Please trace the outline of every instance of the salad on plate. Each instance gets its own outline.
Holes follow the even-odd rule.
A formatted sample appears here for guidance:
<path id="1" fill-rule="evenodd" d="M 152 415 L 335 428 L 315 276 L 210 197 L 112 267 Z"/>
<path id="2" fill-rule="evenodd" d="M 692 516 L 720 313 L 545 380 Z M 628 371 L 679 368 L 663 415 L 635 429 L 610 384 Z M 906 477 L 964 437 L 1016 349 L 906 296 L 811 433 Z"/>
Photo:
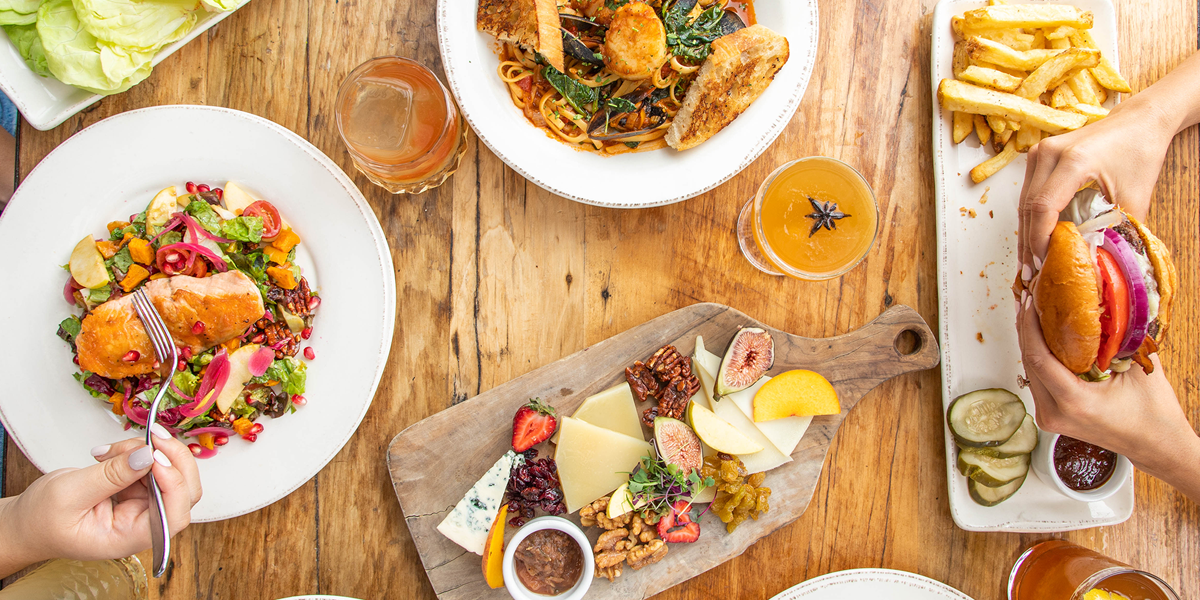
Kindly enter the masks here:
<path id="1" fill-rule="evenodd" d="M 262 415 L 280 418 L 305 405 L 306 362 L 315 359 L 315 350 L 306 344 L 312 334 L 314 316 L 321 302 L 295 260 L 301 237 L 286 224 L 275 206 L 230 181 L 223 189 L 188 182 L 182 194 L 173 185 L 157 193 L 144 211 L 107 225 L 108 238 L 84 237 L 75 247 L 65 268 L 70 274 L 64 287 L 64 299 L 80 312 L 62 320 L 56 334 L 71 346 L 78 369 L 74 377 L 128 429 L 146 426 L 150 401 L 164 384 L 169 386 L 156 420 L 172 433 L 190 439 L 189 447 L 198 458 L 210 458 L 235 435 L 253 443 L 264 430 Z M 143 288 L 167 325 L 180 357 L 169 381 L 163 381 L 162 367 L 128 295 Z"/>

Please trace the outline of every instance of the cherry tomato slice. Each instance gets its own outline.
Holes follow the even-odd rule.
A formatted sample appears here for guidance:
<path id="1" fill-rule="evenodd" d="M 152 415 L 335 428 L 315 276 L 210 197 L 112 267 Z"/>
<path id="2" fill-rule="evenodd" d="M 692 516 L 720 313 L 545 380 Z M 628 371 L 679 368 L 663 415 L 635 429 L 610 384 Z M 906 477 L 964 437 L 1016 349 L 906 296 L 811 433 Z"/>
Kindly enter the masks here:
<path id="1" fill-rule="evenodd" d="M 242 216 L 253 217 L 260 217 L 263 221 L 263 231 L 262 238 L 268 240 L 277 236 L 280 232 L 282 221 L 278 210 L 270 203 L 262 199 L 251 204 L 243 210 Z"/>
<path id="2" fill-rule="evenodd" d="M 1110 253 L 1102 248 L 1098 248 L 1097 258 L 1101 279 L 1102 293 L 1101 340 L 1096 365 L 1102 371 L 1107 370 L 1118 351 L 1128 331 L 1130 308 L 1129 289 L 1123 273 Z"/>

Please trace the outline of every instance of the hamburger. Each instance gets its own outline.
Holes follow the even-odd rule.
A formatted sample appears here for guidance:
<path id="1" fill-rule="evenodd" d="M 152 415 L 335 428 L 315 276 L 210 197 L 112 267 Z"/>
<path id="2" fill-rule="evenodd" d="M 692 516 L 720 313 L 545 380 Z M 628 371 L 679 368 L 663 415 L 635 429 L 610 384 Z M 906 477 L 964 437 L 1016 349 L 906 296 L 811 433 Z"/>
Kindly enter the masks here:
<path id="1" fill-rule="evenodd" d="M 1178 278 L 1169 251 L 1161 241 L 1136 219 L 1107 201 L 1099 191 L 1085 188 L 1079 192 L 1063 212 L 1052 233 L 1045 259 L 1036 273 L 1018 275 L 1018 289 L 1029 287 L 1047 345 L 1057 359 L 1075 374 L 1092 381 L 1107 379 L 1111 372 L 1123 372 L 1136 362 L 1148 374 L 1155 369 L 1148 356 L 1158 351 L 1168 327 Z"/>

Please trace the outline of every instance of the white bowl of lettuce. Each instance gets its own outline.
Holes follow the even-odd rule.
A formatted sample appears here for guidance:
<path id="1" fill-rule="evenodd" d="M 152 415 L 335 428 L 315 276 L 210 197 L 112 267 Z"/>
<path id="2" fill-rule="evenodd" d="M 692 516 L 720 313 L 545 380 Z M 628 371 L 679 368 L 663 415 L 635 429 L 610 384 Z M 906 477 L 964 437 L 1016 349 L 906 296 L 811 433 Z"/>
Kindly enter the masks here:
<path id="1" fill-rule="evenodd" d="M 0 88 L 14 103 L 27 121 L 38 130 L 51 129 L 106 95 L 121 93 L 147 78 L 159 62 L 250 0 L 0 0 L 0 24 L 7 35 L 0 35 Z"/>

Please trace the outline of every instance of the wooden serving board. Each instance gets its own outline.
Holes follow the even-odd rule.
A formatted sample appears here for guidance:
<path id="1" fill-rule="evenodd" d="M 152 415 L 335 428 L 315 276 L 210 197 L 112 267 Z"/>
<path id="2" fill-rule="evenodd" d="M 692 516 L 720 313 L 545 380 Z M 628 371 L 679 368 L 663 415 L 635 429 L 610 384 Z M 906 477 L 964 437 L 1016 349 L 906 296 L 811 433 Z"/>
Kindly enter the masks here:
<path id="1" fill-rule="evenodd" d="M 729 307 L 716 304 L 697 304 L 662 316 L 504 384 L 410 426 L 393 439 L 388 450 L 388 465 L 394 488 L 430 582 L 440 599 L 508 597 L 505 589 L 490 590 L 483 579 L 480 556 L 466 551 L 435 530 L 464 494 L 505 451 L 511 449 L 511 421 L 516 410 L 530 398 L 538 397 L 554 406 L 561 415 L 570 415 L 587 397 L 623 381 L 625 368 L 637 360 L 645 360 L 662 345 L 673 344 L 685 355 L 693 353 L 696 335 L 703 335 L 706 347 L 720 355 L 740 326 L 762 327 L 774 336 L 776 359 L 770 375 L 797 368 L 815 370 L 830 380 L 837 391 L 843 411 L 838 415 L 816 417 L 792 455 L 793 461 L 769 472 L 764 485 L 772 489 L 770 511 L 755 521 L 747 521 L 731 535 L 711 512 L 702 517 L 700 541 L 692 544 L 672 544 L 664 560 L 636 572 L 627 568 L 613 584 L 601 578 L 593 583 L 587 598 L 645 598 L 680 583 L 741 554 L 748 546 L 801 516 L 811 501 L 830 443 L 843 420 L 866 393 L 892 377 L 937 366 L 940 357 L 936 338 L 922 318 L 908 306 L 895 306 L 856 332 L 825 339 L 804 338 L 772 329 Z M 600 531 L 588 530 L 593 543 Z M 516 529 L 509 526 L 506 537 L 510 539 Z"/>

